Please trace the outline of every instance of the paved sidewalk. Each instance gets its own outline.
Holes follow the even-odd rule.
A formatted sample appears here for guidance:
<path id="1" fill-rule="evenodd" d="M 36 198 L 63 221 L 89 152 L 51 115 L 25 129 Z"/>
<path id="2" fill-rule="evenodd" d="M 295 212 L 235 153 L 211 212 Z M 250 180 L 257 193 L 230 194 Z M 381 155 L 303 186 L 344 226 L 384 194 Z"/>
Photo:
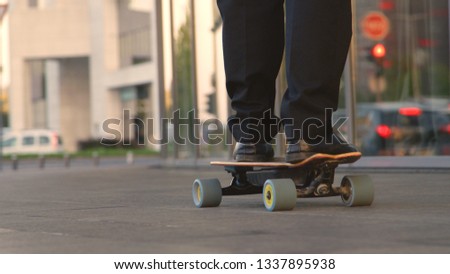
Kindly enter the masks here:
<path id="1" fill-rule="evenodd" d="M 228 175 L 219 168 L 150 168 L 143 163 L 131 166 L 77 167 L 73 168 L 31 169 L 15 171 L 8 170 L 0 173 L 0 253 L 450 253 L 450 172 L 386 173 L 378 172 L 371 174 L 376 188 L 375 202 L 371 207 L 349 208 L 342 205 L 339 197 L 315 199 L 299 199 L 294 211 L 270 213 L 265 210 L 260 195 L 233 197 L 224 197 L 220 208 L 198 209 L 194 207 L 191 196 L 191 186 L 194 179 L 218 177 L 225 186 L 229 181 Z M 343 173 L 339 172 L 337 176 L 342 177 Z"/>

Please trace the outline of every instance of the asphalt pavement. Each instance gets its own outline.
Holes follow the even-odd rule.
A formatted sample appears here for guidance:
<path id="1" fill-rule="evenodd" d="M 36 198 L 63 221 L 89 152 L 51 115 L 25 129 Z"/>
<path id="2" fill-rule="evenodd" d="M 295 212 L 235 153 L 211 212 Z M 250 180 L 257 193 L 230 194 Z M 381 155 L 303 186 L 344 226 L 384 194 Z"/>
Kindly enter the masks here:
<path id="1" fill-rule="evenodd" d="M 44 169 L 32 168 L 14 171 L 9 169 L 0 172 L 0 253 L 223 253 L 443 253 L 450 253 L 450 170 L 387 170 L 369 170 L 358 168 L 343 168 L 336 175 L 338 180 L 345 174 L 369 172 L 375 186 L 375 200 L 372 206 L 350 208 L 343 205 L 339 197 L 311 199 L 299 199 L 294 210 L 286 212 L 269 212 L 265 210 L 261 195 L 225 197 L 218 208 L 197 209 L 192 202 L 191 189 L 193 181 L 197 178 L 219 178 L 224 186 L 230 182 L 229 176 L 219 167 L 169 167 L 151 162 L 138 162 L 133 165 L 119 164 L 96 167 L 87 165 L 69 168 L 57 167 Z"/>

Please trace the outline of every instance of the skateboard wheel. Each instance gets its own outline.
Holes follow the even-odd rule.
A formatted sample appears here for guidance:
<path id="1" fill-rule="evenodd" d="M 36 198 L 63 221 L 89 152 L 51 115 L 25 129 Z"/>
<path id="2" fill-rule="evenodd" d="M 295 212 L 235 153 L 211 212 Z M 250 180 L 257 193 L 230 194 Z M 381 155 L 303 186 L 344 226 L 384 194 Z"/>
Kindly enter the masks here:
<path id="1" fill-rule="evenodd" d="M 290 179 L 272 179 L 265 182 L 263 190 L 263 198 L 264 204 L 267 210 L 272 211 L 276 211 L 291 210 L 296 206 L 297 193 L 296 188 L 294 182 Z"/>
<path id="2" fill-rule="evenodd" d="M 342 179 L 341 184 L 341 189 L 344 191 L 341 195 L 342 200 L 345 205 L 350 207 L 357 206 L 367 206 L 371 205 L 374 199 L 374 187 L 372 181 L 370 177 L 366 175 L 360 175 L 356 176 L 346 176 Z"/>
<path id="3" fill-rule="evenodd" d="M 208 207 L 215 207 L 219 206 L 222 200 L 222 190 L 220 182 L 218 179 L 196 179 L 193 184 L 192 193 L 195 206 L 199 208 Z"/>

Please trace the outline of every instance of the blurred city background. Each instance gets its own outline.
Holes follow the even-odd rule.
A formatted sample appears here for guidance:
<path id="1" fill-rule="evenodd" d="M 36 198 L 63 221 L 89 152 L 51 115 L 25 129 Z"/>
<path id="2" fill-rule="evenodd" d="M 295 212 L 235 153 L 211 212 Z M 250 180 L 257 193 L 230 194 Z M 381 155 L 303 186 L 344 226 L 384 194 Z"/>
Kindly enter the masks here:
<path id="1" fill-rule="evenodd" d="M 227 118 L 231 113 L 225 88 L 221 41 L 221 20 L 214 0 L 0 0 L 0 104 L 1 152 L 4 156 L 73 153 L 88 151 L 123 151 L 132 150 L 138 153 L 160 156 L 169 159 L 230 158 L 230 150 L 225 141 L 215 145 L 206 143 L 179 145 L 174 139 L 174 134 L 188 137 L 224 132 L 223 138 L 230 140 L 225 128 Z M 340 106 L 334 117 L 350 117 L 340 129 L 368 156 L 437 156 L 450 155 L 450 95 L 449 0 L 361 0 L 353 1 L 354 35 L 346 69 L 342 79 Z M 173 125 L 162 123 L 164 118 L 171 118 L 177 109 L 189 124 L 176 133 Z M 283 66 L 277 82 L 279 101 L 286 86 Z M 114 140 L 110 129 L 121 133 L 122 141 Z M 105 128 L 105 121 L 115 118 L 114 128 Z M 154 140 L 168 139 L 168 144 L 161 145 Z M 277 152 L 282 155 L 283 148 L 280 141 Z M 99 144 L 103 137 L 108 146 Z M 197 125 L 195 118 L 199 119 L 202 126 Z M 189 112 L 195 110 L 195 117 Z"/>

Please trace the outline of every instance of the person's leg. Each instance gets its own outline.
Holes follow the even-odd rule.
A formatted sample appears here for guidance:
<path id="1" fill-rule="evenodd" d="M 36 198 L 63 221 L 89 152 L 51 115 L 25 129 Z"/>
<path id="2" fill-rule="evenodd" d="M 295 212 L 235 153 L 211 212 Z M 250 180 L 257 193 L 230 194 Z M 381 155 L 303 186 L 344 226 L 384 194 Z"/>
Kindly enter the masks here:
<path id="1" fill-rule="evenodd" d="M 337 109 L 340 81 L 349 48 L 352 32 L 351 0 L 286 0 L 286 64 L 288 88 L 283 98 L 281 112 L 285 125 L 286 137 L 290 143 L 295 143 L 302 139 L 309 144 L 321 144 L 326 138 L 330 141 L 332 134 L 331 112 Z M 327 112 L 327 108 L 333 110 Z"/>
<path id="2" fill-rule="evenodd" d="M 271 112 L 272 118 L 275 98 L 275 81 L 281 64 L 284 47 L 284 21 L 283 0 L 219 0 L 217 1 L 223 20 L 223 44 L 227 91 L 231 100 L 231 105 L 237 114 L 229 119 L 229 125 L 235 138 L 238 142 L 251 143 L 257 143 L 274 136 L 266 132 L 261 132 L 262 128 L 256 125 L 267 111 Z"/>
<path id="3" fill-rule="evenodd" d="M 235 150 L 235 158 L 239 161 L 269 161 L 273 156 L 273 148 L 268 144 L 278 131 L 278 121 L 274 116 L 275 82 L 281 64 L 284 48 L 284 17 L 283 0 L 217 0 L 218 5 L 223 21 L 223 44 L 227 91 L 231 100 L 231 105 L 236 114 L 228 119 L 228 125 L 237 143 Z"/>

